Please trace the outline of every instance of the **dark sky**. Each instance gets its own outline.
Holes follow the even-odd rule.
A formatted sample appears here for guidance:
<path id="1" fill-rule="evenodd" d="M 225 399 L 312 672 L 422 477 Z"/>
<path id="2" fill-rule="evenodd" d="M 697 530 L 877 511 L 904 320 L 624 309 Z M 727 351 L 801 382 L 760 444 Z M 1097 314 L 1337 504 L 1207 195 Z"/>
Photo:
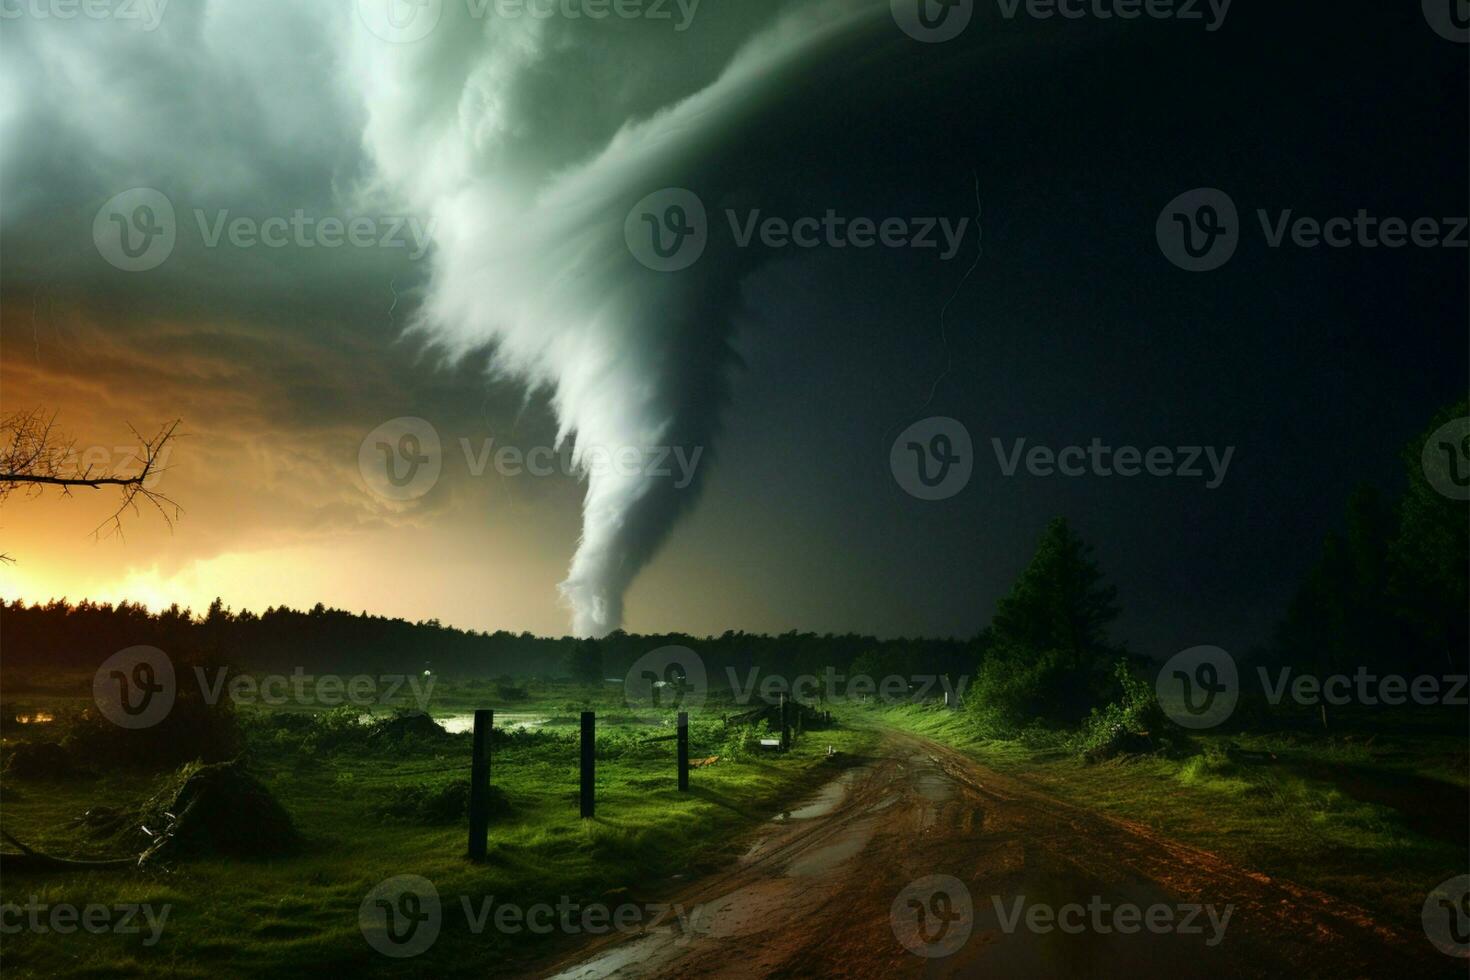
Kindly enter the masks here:
<path id="1" fill-rule="evenodd" d="M 947 264 L 922 254 L 828 253 L 780 260 L 750 281 L 749 371 L 738 381 L 717 496 L 672 539 L 669 560 L 692 566 L 738 526 L 779 527 L 737 559 L 743 569 L 795 567 L 797 580 L 841 579 L 814 618 L 801 592 L 761 589 L 780 626 L 967 633 L 984 624 L 1049 518 L 1065 515 L 1094 546 L 1126 609 L 1120 632 L 1155 654 L 1203 642 L 1239 648 L 1264 637 L 1358 480 L 1392 491 L 1401 479 L 1400 448 L 1466 388 L 1466 250 L 1268 247 L 1254 211 L 1313 216 L 1447 217 L 1466 214 L 1466 52 L 1429 31 L 1416 9 L 1277 10 L 1239 4 L 1216 34 L 1174 23 L 1004 25 L 914 53 L 901 70 L 870 71 L 883 55 L 858 56 L 830 87 L 822 118 L 762 163 L 798 185 L 788 213 L 971 214 L 973 173 L 980 179 L 984 256 L 947 315 L 954 368 L 923 407 L 946 361 L 938 311 L 962 278 L 972 251 Z M 1001 476 L 991 438 L 1032 443 L 1236 447 L 1223 484 L 1210 491 L 1194 478 Z M 976 473 L 966 490 L 949 500 L 922 503 L 900 492 L 887 472 L 888 447 L 901 428 L 928 414 L 959 419 L 976 439 Z M 1237 253 L 1221 270 L 1189 274 L 1164 260 L 1153 223 L 1167 200 L 1200 185 L 1227 190 L 1246 224 Z"/>
<path id="2" fill-rule="evenodd" d="M 731 114 L 726 141 L 679 179 L 710 206 L 710 237 L 728 236 L 724 208 L 782 216 L 975 218 L 978 183 L 981 228 L 946 262 L 931 248 L 733 250 L 716 242 L 705 259 L 742 297 L 729 340 L 741 356 L 701 490 L 627 593 L 627 628 L 970 635 L 984 626 L 1050 518 L 1064 515 L 1094 547 L 1125 608 L 1118 634 L 1154 656 L 1206 642 L 1238 650 L 1265 638 L 1357 481 L 1397 489 L 1402 446 L 1467 389 L 1467 249 L 1269 246 L 1256 216 L 1447 218 L 1467 215 L 1467 46 L 1438 36 L 1416 4 L 1265 5 L 1241 0 L 1214 32 L 1198 21 L 1003 18 L 983 3 L 960 38 L 923 45 L 879 15 L 770 77 L 759 99 Z M 56 404 L 82 427 L 183 415 L 200 435 L 179 476 L 193 515 L 171 538 L 144 526 L 126 549 L 84 550 L 75 529 L 11 508 L 4 529 L 41 558 L 9 574 L 7 595 L 143 592 L 150 601 L 223 595 L 237 605 L 333 603 L 478 627 L 559 631 L 565 621 L 555 588 L 577 543 L 580 484 L 474 479 L 463 473 L 457 438 L 550 442 L 557 427 L 544 393 L 483 370 L 485 349 L 450 368 L 398 334 L 422 300 L 426 274 L 394 257 L 180 253 L 158 275 L 130 277 L 99 266 L 87 231 L 99 203 L 129 185 L 165 186 L 175 198 L 259 214 L 318 207 L 373 168 L 361 155 L 377 106 L 331 114 L 282 91 L 176 85 L 217 68 L 196 52 L 137 88 L 138 139 L 104 138 L 59 92 L 25 95 L 7 121 L 4 240 L 5 405 Z M 511 134 L 530 170 L 582 158 L 620 127 L 703 87 L 779 5 L 713 6 L 687 31 L 613 57 L 586 55 L 614 109 L 582 119 L 576 101 L 527 98 Z M 1190 478 L 1002 475 L 990 443 L 1235 448 L 1220 487 Z M 358 443 L 385 418 L 426 417 L 444 437 L 446 478 L 413 507 L 382 507 L 354 485 Z M 904 428 L 931 415 L 956 418 L 974 439 L 973 478 L 960 494 L 930 502 L 905 494 L 889 469 L 889 448 Z M 1237 252 L 1214 272 L 1184 272 L 1161 253 L 1154 224 L 1172 198 L 1201 186 L 1223 190 L 1239 209 Z M 320 54 L 310 37 L 294 49 L 265 41 L 251 52 L 309 76 Z M 35 31 L 22 63 L 54 70 L 72 38 Z M 536 76 L 541 95 L 573 84 L 576 61 Z M 412 167 L 450 166 L 429 139 Z M 212 105 L 226 107 L 238 122 L 210 128 Z M 194 101 L 163 113 L 164 92 Z"/>

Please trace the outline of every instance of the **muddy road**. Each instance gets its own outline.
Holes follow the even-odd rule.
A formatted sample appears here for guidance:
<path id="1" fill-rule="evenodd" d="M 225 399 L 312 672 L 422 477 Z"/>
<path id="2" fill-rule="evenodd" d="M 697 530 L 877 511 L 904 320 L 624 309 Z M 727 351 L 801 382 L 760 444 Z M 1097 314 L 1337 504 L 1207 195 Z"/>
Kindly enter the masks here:
<path id="1" fill-rule="evenodd" d="M 1229 864 L 1206 851 L 1165 840 L 1146 829 L 1071 807 L 990 771 L 952 750 L 918 737 L 889 732 L 873 757 L 849 762 L 808 804 L 776 819 L 751 838 L 749 851 L 733 866 L 659 898 L 682 907 L 685 917 L 640 935 L 615 934 L 585 943 L 572 955 L 535 972 L 567 980 L 644 977 L 1060 977 L 1394 976 L 1465 976 L 1464 966 L 1433 950 L 1422 933 L 1404 934 L 1339 900 Z"/>

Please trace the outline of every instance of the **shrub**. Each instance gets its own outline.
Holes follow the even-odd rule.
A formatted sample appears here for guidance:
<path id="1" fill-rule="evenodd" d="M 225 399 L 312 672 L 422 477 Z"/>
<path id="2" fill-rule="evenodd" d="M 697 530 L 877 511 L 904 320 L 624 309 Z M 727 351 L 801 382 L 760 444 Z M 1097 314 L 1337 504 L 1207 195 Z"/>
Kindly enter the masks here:
<path id="1" fill-rule="evenodd" d="M 174 703 L 166 716 L 156 724 L 146 728 L 128 729 L 117 726 L 91 706 L 58 723 L 63 732 L 61 744 L 75 764 L 81 766 L 120 766 L 150 769 L 172 768 L 195 759 L 212 762 L 234 758 L 242 747 L 242 736 L 232 701 L 224 696 L 211 703 L 194 685 L 180 684 Z"/>
<path id="2" fill-rule="evenodd" d="M 1153 686 L 1135 676 L 1126 661 L 1120 660 L 1114 664 L 1113 678 L 1117 691 L 1115 699 L 1102 707 L 1094 709 L 1082 726 L 1075 741 L 1076 747 L 1092 762 L 1122 754 L 1133 754 L 1154 751 L 1161 745 L 1159 734 L 1163 717 Z"/>

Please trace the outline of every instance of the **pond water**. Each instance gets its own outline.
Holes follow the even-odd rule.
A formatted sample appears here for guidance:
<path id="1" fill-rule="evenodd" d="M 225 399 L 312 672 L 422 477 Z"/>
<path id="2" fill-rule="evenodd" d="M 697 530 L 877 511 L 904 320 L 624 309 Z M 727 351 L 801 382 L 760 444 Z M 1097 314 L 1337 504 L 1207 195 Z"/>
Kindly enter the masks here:
<path id="1" fill-rule="evenodd" d="M 548 716 L 529 712 L 507 712 L 495 711 L 494 726 L 502 730 L 517 728 L 532 730 L 542 727 L 550 720 Z M 474 724 L 474 712 L 463 712 L 437 717 L 433 719 L 451 733 L 459 733 L 472 732 Z"/>

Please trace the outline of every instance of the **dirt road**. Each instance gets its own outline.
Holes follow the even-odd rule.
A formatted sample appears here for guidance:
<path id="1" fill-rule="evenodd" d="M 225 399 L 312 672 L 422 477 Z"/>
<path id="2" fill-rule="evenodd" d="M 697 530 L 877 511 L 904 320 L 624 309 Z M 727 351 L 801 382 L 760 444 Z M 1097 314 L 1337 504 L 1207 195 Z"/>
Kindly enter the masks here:
<path id="1" fill-rule="evenodd" d="M 871 759 L 853 760 L 808 805 L 776 819 L 758 835 L 737 865 L 665 897 L 683 908 L 685 921 L 635 936 L 614 935 L 585 944 L 575 956 L 542 972 L 565 980 L 637 977 L 985 977 L 1465 976 L 1465 966 L 1434 950 L 1422 933 L 1404 934 L 1375 922 L 1367 913 L 1328 896 L 1237 867 L 1203 850 L 1163 840 L 1146 829 L 1068 806 L 979 766 L 953 750 L 923 739 L 891 732 Z"/>

